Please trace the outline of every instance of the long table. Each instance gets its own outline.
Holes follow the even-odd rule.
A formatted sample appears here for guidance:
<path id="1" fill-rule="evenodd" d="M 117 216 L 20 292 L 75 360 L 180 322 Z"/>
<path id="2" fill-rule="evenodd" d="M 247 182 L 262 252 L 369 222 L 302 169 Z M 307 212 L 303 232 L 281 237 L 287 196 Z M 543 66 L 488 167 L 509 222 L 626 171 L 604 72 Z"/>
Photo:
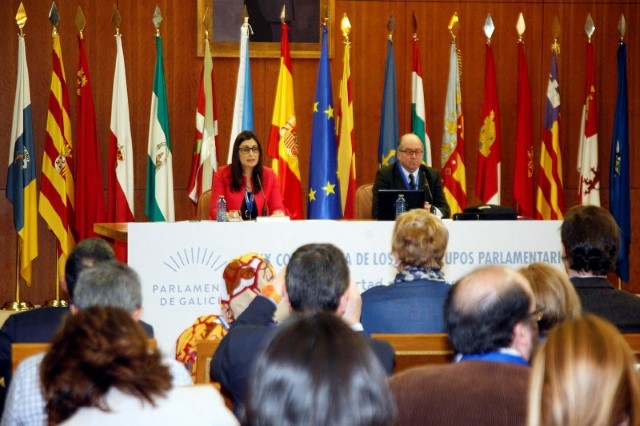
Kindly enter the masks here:
<path id="1" fill-rule="evenodd" d="M 169 354 L 174 354 L 176 337 L 200 315 L 219 313 L 219 303 L 226 290 L 221 274 L 228 260 L 248 252 L 262 253 L 278 269 L 286 265 L 290 255 L 300 245 L 311 242 L 327 242 L 335 244 L 343 250 L 349 263 L 352 277 L 361 291 L 376 285 L 386 285 L 392 281 L 395 271 L 390 251 L 393 222 L 313 220 L 315 221 L 222 223 L 207 221 L 196 221 L 169 223 L 132 223 L 112 234 L 111 238 L 128 239 L 129 263 L 140 274 L 143 285 L 144 310 L 143 319 L 154 326 L 159 347 Z M 449 235 L 445 273 L 447 280 L 452 282 L 476 267 L 489 264 L 502 264 L 515 268 L 537 261 L 549 263 L 562 269 L 559 221 L 493 221 L 475 222 L 445 220 Z"/>

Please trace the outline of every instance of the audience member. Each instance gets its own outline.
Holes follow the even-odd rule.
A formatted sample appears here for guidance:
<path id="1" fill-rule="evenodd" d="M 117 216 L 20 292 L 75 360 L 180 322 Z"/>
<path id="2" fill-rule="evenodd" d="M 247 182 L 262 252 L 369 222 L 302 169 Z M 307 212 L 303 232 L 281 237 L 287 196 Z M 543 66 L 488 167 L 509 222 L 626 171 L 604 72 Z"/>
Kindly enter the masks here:
<path id="1" fill-rule="evenodd" d="M 233 323 L 228 334 L 224 337 L 211 362 L 211 375 L 213 379 L 220 382 L 224 390 L 229 392 L 236 406 L 242 402 L 251 369 L 257 357 L 257 353 L 265 344 L 268 338 L 275 329 L 272 319 L 278 302 L 281 296 L 287 300 L 292 311 L 298 313 L 314 313 L 320 311 L 335 313 L 356 330 L 362 331 L 362 327 L 359 321 L 361 313 L 361 299 L 355 284 L 350 284 L 349 268 L 343 253 L 332 244 L 308 244 L 300 247 L 294 251 L 286 268 L 284 289 L 274 286 L 269 298 L 259 294 Z M 392 373 L 394 359 L 394 351 L 388 343 L 374 340 L 367 341 L 387 372 Z"/>
<path id="2" fill-rule="evenodd" d="M 563 260 L 570 279 L 581 301 L 583 311 L 597 314 L 611 321 L 623 333 L 640 332 L 640 298 L 628 292 L 615 289 L 607 279 L 607 274 L 614 271 L 619 248 L 620 230 L 612 215 L 606 209 L 595 206 L 575 206 L 566 213 L 561 229 L 561 238 L 563 249 Z"/>
<path id="3" fill-rule="evenodd" d="M 49 424 L 86 425 L 141 424 L 169 424 L 177 422 L 193 425 L 237 425 L 237 421 L 215 389 L 210 386 L 193 386 L 173 387 L 170 369 L 163 364 L 160 353 L 156 350 L 150 352 L 144 331 L 125 309 L 95 306 L 83 310 L 68 318 L 53 340 L 52 345 L 42 361 L 40 372 Z"/>
<path id="4" fill-rule="evenodd" d="M 386 380 L 385 373 L 362 335 L 353 332 L 344 321 L 329 313 L 319 312 L 311 316 L 301 316 L 281 326 L 268 345 L 259 355 L 249 380 L 242 424 L 247 425 L 334 425 L 338 426 L 391 425 L 395 408 Z"/>
<path id="5" fill-rule="evenodd" d="M 533 263 L 519 270 L 529 282 L 532 288 L 537 304 L 545 307 L 542 318 L 538 323 L 539 334 L 541 338 L 545 338 L 552 327 L 564 321 L 578 318 L 581 314 L 581 306 L 579 298 L 573 286 L 565 273 L 553 266 L 543 263 Z"/>
<path id="6" fill-rule="evenodd" d="M 392 238 L 392 254 L 397 264 L 398 273 L 392 285 L 372 287 L 362 294 L 363 309 L 362 314 L 362 322 L 366 333 L 437 333 L 444 332 L 444 302 L 451 287 L 445 280 L 442 270 L 444 257 L 448 240 L 448 230 L 439 218 L 425 210 L 417 209 L 402 214 L 396 221 Z"/>
<path id="7" fill-rule="evenodd" d="M 74 315 L 83 310 L 95 306 L 106 306 L 124 309 L 137 321 L 142 312 L 142 291 L 138 274 L 126 265 L 112 261 L 98 263 L 94 267 L 86 269 L 79 275 L 74 294 L 74 303 L 70 308 L 70 313 Z M 47 420 L 45 416 L 44 402 L 39 375 L 39 371 L 44 354 L 38 354 L 22 361 L 16 371 L 9 390 L 1 425 L 37 425 L 46 424 Z M 166 358 L 164 362 L 170 370 L 174 385 L 189 385 L 193 383 L 189 374 L 182 364 L 171 358 Z"/>
<path id="8" fill-rule="evenodd" d="M 585 314 L 582 318 L 566 321 L 553 329 L 534 357 L 529 389 L 529 397 L 528 426 L 576 426 L 591 425 L 612 426 L 619 425 L 636 426 L 640 425 L 640 378 L 635 368 L 635 358 L 628 344 L 613 324 L 592 314 Z"/>
<path id="9" fill-rule="evenodd" d="M 528 282 L 522 275 L 505 267 L 491 266 L 476 270 L 465 276 L 454 285 L 446 300 L 445 311 L 446 327 L 452 347 L 457 354 L 458 363 L 443 366 L 434 365 L 409 369 L 390 379 L 390 387 L 395 396 L 398 407 L 397 425 L 421 424 L 440 425 L 505 425 L 524 424 L 526 419 L 528 368 L 527 362 L 538 339 L 537 320 L 541 311 L 536 308 L 534 297 Z"/>

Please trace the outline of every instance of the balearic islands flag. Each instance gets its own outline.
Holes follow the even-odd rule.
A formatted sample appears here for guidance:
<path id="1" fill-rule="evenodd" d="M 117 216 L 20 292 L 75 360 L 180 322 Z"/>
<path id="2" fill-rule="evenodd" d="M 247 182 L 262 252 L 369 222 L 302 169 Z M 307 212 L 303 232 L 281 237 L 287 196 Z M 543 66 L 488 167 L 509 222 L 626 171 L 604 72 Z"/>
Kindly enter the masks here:
<path id="1" fill-rule="evenodd" d="M 381 114 L 381 120 L 379 138 L 378 163 L 379 167 L 389 165 L 396 154 L 396 149 L 399 139 L 398 113 L 397 104 L 396 77 L 396 73 L 393 46 L 393 42 L 390 35 L 387 42 L 387 53 L 385 70 L 384 87 Z"/>
<path id="2" fill-rule="evenodd" d="M 431 145 L 427 127 L 422 73 L 417 34 L 414 34 L 412 40 L 413 55 L 411 80 L 412 90 L 411 115 L 411 123 L 412 133 L 416 134 L 422 141 L 423 145 L 423 163 L 428 166 L 432 166 L 432 160 Z"/>
<path id="3" fill-rule="evenodd" d="M 560 121 L 560 94 L 557 69 L 557 53 L 560 47 L 555 41 L 552 47 L 552 55 L 546 101 L 545 115 L 539 167 L 536 203 L 536 219 L 558 220 L 563 218 L 564 208 L 564 196 L 562 176 L 562 168 L 559 125 Z"/>
<path id="4" fill-rule="evenodd" d="M 464 121 L 463 117 L 459 61 L 456 43 L 452 39 L 450 50 L 450 68 L 445 102 L 444 125 L 441 152 L 441 174 L 445 196 L 451 210 L 451 215 L 461 212 L 466 206 L 466 174 L 464 160 Z"/>
<path id="5" fill-rule="evenodd" d="M 270 135 L 268 146 L 268 155 L 273 158 L 272 167 L 277 174 L 284 205 L 293 219 L 303 219 L 301 183 L 299 164 L 299 144 L 294 102 L 292 67 L 288 37 L 289 26 L 283 22 L 281 36 L 281 59 Z"/>
<path id="6" fill-rule="evenodd" d="M 234 110 L 230 138 L 228 160 L 228 165 L 232 162 L 233 146 L 236 136 L 241 132 L 245 130 L 254 131 L 252 87 L 250 62 L 249 51 L 249 25 L 246 21 L 241 28 L 239 65 L 234 106 Z"/>
<path id="7" fill-rule="evenodd" d="M 37 204 L 36 173 L 36 161 L 34 147 L 29 77 L 26 56 L 24 35 L 20 34 L 18 40 L 17 77 L 8 165 L 6 196 L 13 206 L 13 223 L 18 235 L 18 242 L 20 275 L 29 286 L 32 281 L 32 262 L 38 255 Z"/>
<path id="8" fill-rule="evenodd" d="M 342 215 L 340 196 L 340 189 L 337 179 L 337 163 L 336 140 L 331 77 L 329 63 L 327 40 L 327 26 L 323 24 L 322 35 L 322 43 L 315 99 L 313 106 L 313 116 L 309 180 L 308 209 L 308 219 L 340 219 Z"/>
<path id="9" fill-rule="evenodd" d="M 593 44 L 590 38 L 586 48 L 586 69 L 585 92 L 585 102 L 583 107 L 581 125 L 578 159 L 577 169 L 580 175 L 580 179 L 578 190 L 579 202 L 583 205 L 600 205 L 600 173 L 598 167 L 598 150 L 597 117 L 596 90 L 594 50 Z"/>
<path id="10" fill-rule="evenodd" d="M 94 105 L 88 63 L 86 55 L 84 38 L 81 32 L 78 38 L 79 46 L 79 60 L 77 78 L 78 109 L 77 114 L 76 172 L 76 220 L 75 225 L 79 241 L 88 237 L 95 237 L 96 235 L 93 229 L 95 223 L 105 222 L 105 216 L 104 189 L 100 156 L 98 147 Z"/>
<path id="11" fill-rule="evenodd" d="M 204 63 L 201 75 L 200 86 L 196 116 L 196 128 L 191 170 L 188 188 L 189 198 L 196 204 L 201 194 L 212 187 L 213 172 L 217 169 L 217 126 L 213 67 L 208 38 L 205 38 Z"/>
<path id="12" fill-rule="evenodd" d="M 170 140 L 169 119 L 163 64 L 162 38 L 157 33 L 156 38 L 156 63 L 155 68 L 149 127 L 147 169 L 147 180 L 145 212 L 150 221 L 167 221 L 171 222 L 175 221 L 174 204 L 172 160 L 172 148 Z"/>
<path id="13" fill-rule="evenodd" d="M 68 93 L 58 33 L 54 25 L 52 37 L 53 45 L 53 65 L 42 167 L 39 212 L 57 238 L 58 258 L 58 274 L 63 275 L 67 257 L 75 246 L 75 239 L 73 228 L 75 223 L 74 210 L 74 202 L 73 155 Z"/>

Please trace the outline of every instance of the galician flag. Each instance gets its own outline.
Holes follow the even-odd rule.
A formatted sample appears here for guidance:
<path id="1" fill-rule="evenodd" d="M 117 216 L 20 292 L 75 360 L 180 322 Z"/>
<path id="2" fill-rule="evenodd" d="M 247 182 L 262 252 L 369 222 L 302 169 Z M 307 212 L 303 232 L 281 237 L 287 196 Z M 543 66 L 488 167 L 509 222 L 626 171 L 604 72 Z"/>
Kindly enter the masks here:
<path id="1" fill-rule="evenodd" d="M 13 207 L 13 223 L 18 235 L 19 267 L 20 275 L 29 286 L 32 281 L 32 262 L 38 255 L 37 202 L 36 173 L 36 161 L 34 147 L 29 77 L 26 56 L 24 34 L 19 34 L 18 42 L 17 77 L 9 151 L 6 194 Z"/>
<path id="2" fill-rule="evenodd" d="M 293 219 L 303 219 L 302 194 L 299 164 L 299 144 L 296 117 L 295 113 L 292 68 L 288 35 L 289 29 L 287 23 L 282 23 L 281 40 L 281 52 L 280 67 L 268 146 L 268 155 L 273 158 L 272 167 L 277 174 L 284 204 Z"/>
<path id="3" fill-rule="evenodd" d="M 172 148 L 170 139 L 168 107 L 163 66 L 162 39 L 158 33 L 156 39 L 156 64 L 155 68 L 149 127 L 147 169 L 147 180 L 145 212 L 150 221 L 167 221 L 171 222 L 175 221 L 173 186 L 172 155 Z"/>
<path id="4" fill-rule="evenodd" d="M 250 28 L 247 21 L 241 26 L 240 49 L 238 75 L 237 80 L 232 123 L 229 146 L 228 163 L 231 163 L 233 151 L 233 146 L 236 136 L 241 132 L 245 130 L 254 131 L 253 102 L 251 72 L 249 52 L 249 34 Z"/>
<path id="5" fill-rule="evenodd" d="M 431 142 L 428 133 L 426 118 L 422 71 L 417 34 L 414 33 L 412 40 L 413 55 L 411 81 L 412 90 L 411 115 L 411 123 L 412 133 L 416 134 L 423 142 L 423 163 L 428 166 L 432 166 Z"/>

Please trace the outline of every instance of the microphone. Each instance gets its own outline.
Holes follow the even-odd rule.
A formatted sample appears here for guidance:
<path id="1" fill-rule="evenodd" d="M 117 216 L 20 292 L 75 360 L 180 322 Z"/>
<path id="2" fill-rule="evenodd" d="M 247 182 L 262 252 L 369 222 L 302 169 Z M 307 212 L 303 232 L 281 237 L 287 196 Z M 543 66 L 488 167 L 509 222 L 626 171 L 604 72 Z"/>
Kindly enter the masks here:
<path id="1" fill-rule="evenodd" d="M 264 192 L 264 188 L 261 181 L 259 173 L 256 173 L 256 177 L 257 181 L 260 186 L 260 188 L 263 198 L 263 205 L 261 215 L 263 216 L 267 216 L 269 215 L 268 210 L 266 197 Z"/>
<path id="2" fill-rule="evenodd" d="M 429 195 L 431 202 L 430 201 L 431 207 L 430 212 L 433 213 L 435 212 L 435 206 L 433 205 L 434 199 L 433 194 L 430 188 L 430 186 L 428 182 L 427 176 L 424 170 L 421 170 L 421 172 L 425 181 L 425 185 Z"/>

